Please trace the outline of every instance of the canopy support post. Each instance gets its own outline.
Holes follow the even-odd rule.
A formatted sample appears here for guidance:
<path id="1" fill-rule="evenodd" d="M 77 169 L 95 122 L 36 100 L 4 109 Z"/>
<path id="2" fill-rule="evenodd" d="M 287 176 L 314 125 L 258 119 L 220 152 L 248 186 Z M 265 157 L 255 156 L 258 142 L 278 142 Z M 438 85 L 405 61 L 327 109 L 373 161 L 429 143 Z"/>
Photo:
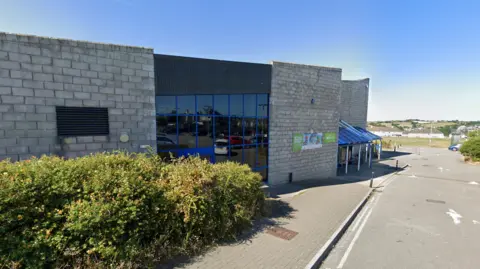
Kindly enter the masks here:
<path id="1" fill-rule="evenodd" d="M 346 149 L 346 153 L 345 168 L 345 174 L 348 174 L 348 168 L 349 152 L 349 146 L 347 145 Z"/>
<path id="2" fill-rule="evenodd" d="M 359 146 L 358 158 L 358 162 L 357 171 L 360 171 L 361 161 L 362 145 Z"/>

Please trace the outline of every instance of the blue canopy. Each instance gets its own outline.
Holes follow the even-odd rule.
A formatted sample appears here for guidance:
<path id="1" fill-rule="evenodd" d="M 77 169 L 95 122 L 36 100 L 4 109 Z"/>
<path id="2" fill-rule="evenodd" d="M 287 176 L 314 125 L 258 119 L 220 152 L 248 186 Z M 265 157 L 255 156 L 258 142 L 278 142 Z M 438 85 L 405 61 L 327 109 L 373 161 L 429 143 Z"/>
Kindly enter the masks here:
<path id="1" fill-rule="evenodd" d="M 361 132 L 363 135 L 370 139 L 370 141 L 376 140 L 380 140 L 383 138 L 379 136 L 374 134 L 363 128 L 355 126 L 354 128 Z"/>
<path id="2" fill-rule="evenodd" d="M 338 143 L 340 146 L 344 146 L 358 144 L 364 144 L 372 142 L 370 141 L 381 139 L 381 137 L 375 135 L 362 128 L 358 127 L 354 127 L 344 121 L 340 120 L 339 135 Z"/>

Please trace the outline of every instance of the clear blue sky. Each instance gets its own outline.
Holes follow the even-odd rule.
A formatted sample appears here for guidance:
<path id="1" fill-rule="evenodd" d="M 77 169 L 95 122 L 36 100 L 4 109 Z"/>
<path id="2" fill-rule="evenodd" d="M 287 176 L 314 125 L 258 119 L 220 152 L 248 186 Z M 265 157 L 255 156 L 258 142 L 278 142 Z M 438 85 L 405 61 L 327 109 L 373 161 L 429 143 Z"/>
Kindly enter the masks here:
<path id="1" fill-rule="evenodd" d="M 313 0 L 309 1 L 257 0 L 230 1 L 226 0 L 173 0 L 169 1 L 115 0 L 0 0 L 0 31 L 152 47 L 156 53 L 267 63 L 274 60 L 338 67 L 343 68 L 343 79 L 371 78 L 369 113 L 369 120 L 402 119 L 406 118 L 480 120 L 480 1 L 381 1 Z"/>

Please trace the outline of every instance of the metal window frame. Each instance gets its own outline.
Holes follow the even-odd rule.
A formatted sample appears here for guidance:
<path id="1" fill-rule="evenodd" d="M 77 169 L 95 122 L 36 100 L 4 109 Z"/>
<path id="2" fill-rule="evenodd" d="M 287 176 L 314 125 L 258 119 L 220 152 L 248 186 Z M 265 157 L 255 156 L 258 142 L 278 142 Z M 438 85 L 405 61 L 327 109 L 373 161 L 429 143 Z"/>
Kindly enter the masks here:
<path id="1" fill-rule="evenodd" d="M 231 95 L 242 95 L 242 116 L 240 118 L 242 122 L 242 140 L 245 136 L 245 125 L 244 123 L 245 119 L 255 119 L 255 134 L 258 135 L 258 130 L 259 120 L 266 119 L 269 127 L 269 118 L 270 120 L 269 109 L 270 105 L 268 101 L 267 105 L 267 116 L 258 116 L 258 95 L 267 95 L 267 102 L 271 95 L 267 93 L 245 93 L 223 94 L 193 94 L 195 102 L 195 113 L 191 114 L 178 114 L 178 95 L 158 95 L 155 97 L 168 96 L 175 96 L 175 108 L 177 114 L 167 113 L 156 113 L 156 116 L 176 117 L 176 131 L 177 145 L 179 142 L 179 115 L 186 116 L 194 116 L 196 121 L 199 116 L 204 116 L 211 117 L 213 132 L 213 146 L 211 147 L 214 151 L 216 138 L 216 118 L 228 118 L 228 137 L 231 137 Z M 259 161 L 259 146 L 263 145 L 268 147 L 270 143 L 270 128 L 268 128 L 267 136 L 269 138 L 267 143 L 260 143 L 256 140 L 254 144 L 248 144 L 242 143 L 242 159 L 241 163 L 245 163 L 245 151 L 244 153 L 245 146 L 255 146 L 255 164 L 252 168 L 252 171 L 258 171 L 267 170 L 268 175 L 269 161 L 268 154 L 266 157 L 266 165 L 260 166 L 256 166 Z M 202 95 L 210 95 L 212 98 L 212 105 L 213 109 L 212 114 L 198 114 L 198 96 Z M 221 96 L 227 96 L 228 108 L 228 115 L 216 115 L 213 113 L 216 108 L 215 96 Z M 245 95 L 255 94 L 255 116 L 245 116 Z M 198 148 L 198 124 L 196 124 L 195 148 Z M 229 138 L 228 140 L 228 146 L 229 150 L 228 159 L 231 160 L 231 153 L 232 145 Z M 174 150 L 159 150 L 159 152 L 177 152 L 181 149 L 177 148 Z M 216 158 L 214 153 L 212 162 L 216 164 Z M 204 148 L 211 148 L 209 147 L 201 147 Z"/>

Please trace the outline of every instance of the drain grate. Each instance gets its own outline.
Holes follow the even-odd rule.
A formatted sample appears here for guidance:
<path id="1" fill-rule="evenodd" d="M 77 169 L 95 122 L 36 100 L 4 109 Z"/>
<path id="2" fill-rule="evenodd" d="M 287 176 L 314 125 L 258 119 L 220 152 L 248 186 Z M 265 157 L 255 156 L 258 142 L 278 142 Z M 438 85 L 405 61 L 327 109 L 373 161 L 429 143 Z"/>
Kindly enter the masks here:
<path id="1" fill-rule="evenodd" d="M 279 227 L 272 227 L 274 228 L 270 228 L 265 231 L 269 234 L 282 239 L 286 240 L 290 240 L 296 236 L 299 233 L 285 228 Z"/>
<path id="2" fill-rule="evenodd" d="M 446 202 L 441 200 L 427 199 L 425 200 L 428 202 L 441 204 L 445 204 Z"/>

